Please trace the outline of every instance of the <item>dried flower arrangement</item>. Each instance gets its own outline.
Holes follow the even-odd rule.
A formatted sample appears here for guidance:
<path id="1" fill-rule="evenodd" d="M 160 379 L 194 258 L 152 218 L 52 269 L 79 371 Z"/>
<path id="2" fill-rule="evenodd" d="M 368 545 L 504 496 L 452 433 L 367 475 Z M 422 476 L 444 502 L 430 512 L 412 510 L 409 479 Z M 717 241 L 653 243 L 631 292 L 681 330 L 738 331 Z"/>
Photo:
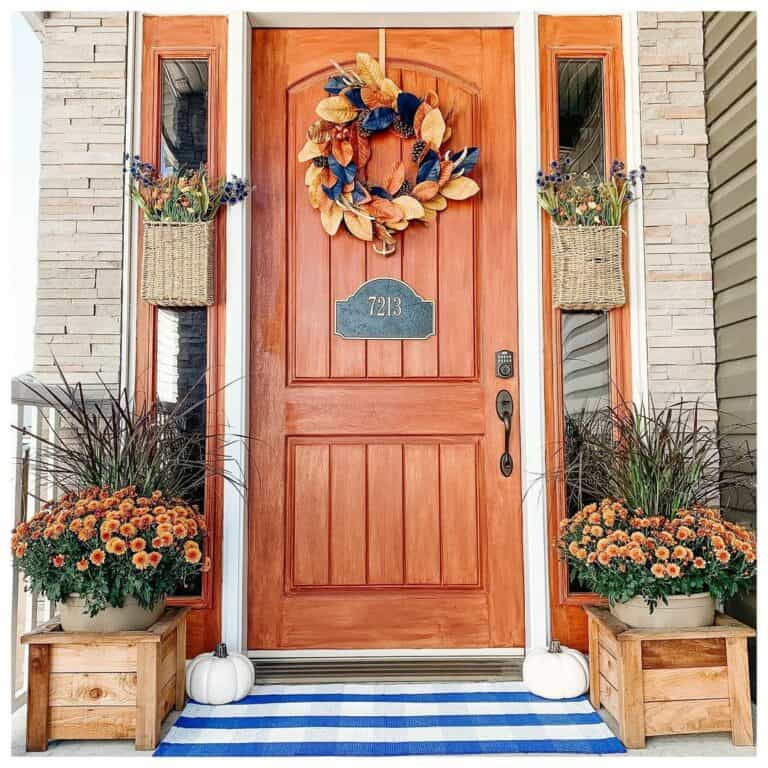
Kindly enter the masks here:
<path id="1" fill-rule="evenodd" d="M 138 155 L 132 157 L 125 155 L 127 165 L 123 171 L 130 174 L 129 190 L 132 199 L 137 203 L 144 214 L 145 220 L 159 222 L 192 223 L 212 221 L 222 205 L 233 205 L 244 200 L 250 192 L 245 180 L 235 175 L 229 180 L 220 180 L 212 184 L 209 178 L 207 168 L 203 165 L 196 169 L 183 168 L 164 175 L 151 163 L 142 161 Z"/>
<path id="2" fill-rule="evenodd" d="M 318 117 L 307 129 L 307 140 L 298 155 L 299 162 L 310 161 L 305 177 L 311 206 L 319 210 L 323 227 L 330 236 L 336 234 L 342 221 L 353 236 L 368 242 L 378 237 L 384 245 L 378 252 L 388 254 L 395 251 L 394 233 L 407 229 L 411 221 L 431 222 L 447 205 L 447 200 L 464 200 L 479 192 L 479 185 L 468 176 L 479 160 L 479 148 L 467 147 L 454 152 L 444 147 L 451 134 L 451 110 L 445 116 L 440 108 L 437 94 L 432 90 L 422 97 L 403 91 L 385 75 L 378 61 L 366 53 L 357 53 L 355 69 L 346 69 L 332 61 L 337 71 L 325 84 L 324 90 L 331 95 L 318 103 L 316 110 Z M 366 167 L 372 154 L 370 136 L 390 130 L 411 143 L 409 156 L 416 169 L 414 180 L 406 179 L 405 163 L 397 162 L 383 180 L 367 180 Z"/>
<path id="3" fill-rule="evenodd" d="M 622 603 L 640 595 L 651 609 L 671 595 L 691 595 L 707 591 L 717 600 L 727 599 L 748 588 L 756 570 L 756 544 L 753 532 L 722 518 L 719 510 L 703 507 L 677 510 L 672 517 L 658 514 L 649 516 L 641 509 L 630 510 L 623 501 L 606 498 L 600 504 L 592 503 L 561 523 L 560 553 L 582 585 L 616 603 Z"/>
<path id="4" fill-rule="evenodd" d="M 625 163 L 614 159 L 607 180 L 584 173 L 577 175 L 570 172 L 572 160 L 566 156 L 562 163 L 556 160 L 551 161 L 548 174 L 540 169 L 537 173 L 536 181 L 539 204 L 552 218 L 553 222 L 559 226 L 619 226 L 625 211 L 631 203 L 638 199 L 636 187 L 645 178 L 646 168 L 641 164 L 638 169 L 625 172 Z"/>

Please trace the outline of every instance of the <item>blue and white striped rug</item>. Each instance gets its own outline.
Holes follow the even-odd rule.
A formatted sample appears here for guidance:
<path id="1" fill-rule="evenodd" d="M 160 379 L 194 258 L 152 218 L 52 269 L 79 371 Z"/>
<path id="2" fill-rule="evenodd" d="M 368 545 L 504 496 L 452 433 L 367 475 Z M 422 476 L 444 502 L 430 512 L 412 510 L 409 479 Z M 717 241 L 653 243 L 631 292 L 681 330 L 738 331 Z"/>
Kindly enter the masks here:
<path id="1" fill-rule="evenodd" d="M 154 754 L 158 756 L 383 756 L 506 753 L 620 753 L 626 751 L 584 696 L 564 701 L 549 701 L 531 694 L 518 682 L 461 682 L 432 684 L 265 685 L 254 688 L 251 694 L 236 704 L 211 706 L 190 702 Z"/>

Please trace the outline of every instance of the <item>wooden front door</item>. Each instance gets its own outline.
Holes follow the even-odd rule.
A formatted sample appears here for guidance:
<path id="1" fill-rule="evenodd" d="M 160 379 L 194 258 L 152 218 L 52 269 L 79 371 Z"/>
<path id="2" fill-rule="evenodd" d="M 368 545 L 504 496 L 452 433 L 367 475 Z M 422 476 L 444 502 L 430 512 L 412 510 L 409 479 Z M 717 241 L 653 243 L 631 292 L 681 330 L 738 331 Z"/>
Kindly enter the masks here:
<path id="1" fill-rule="evenodd" d="M 429 226 L 416 222 L 397 238 L 397 252 L 387 257 L 342 230 L 329 239 L 308 200 L 298 153 L 331 69 L 329 59 L 351 65 L 358 50 L 380 57 L 378 29 L 269 30 L 253 31 L 252 170 L 253 183 L 251 361 L 251 434 L 248 640 L 251 649 L 516 647 L 524 644 L 523 574 L 517 378 L 496 378 L 494 351 L 517 350 L 516 220 L 513 32 L 505 29 L 387 30 L 385 38 L 386 74 L 404 89 L 422 95 L 433 89 L 446 110 L 454 106 L 450 147 L 480 146 L 480 161 L 474 173 L 482 192 L 470 200 L 452 203 Z M 425 340 L 347 340 L 334 333 L 334 302 L 349 297 L 363 282 L 382 276 L 400 279 L 434 304 L 435 334 Z M 374 137 L 368 179 L 380 178 L 402 157 L 411 180 L 410 143 L 392 134 Z M 515 469 L 509 478 L 499 472 L 505 432 L 494 406 L 498 389 L 508 389 L 514 400 L 511 448 Z"/>

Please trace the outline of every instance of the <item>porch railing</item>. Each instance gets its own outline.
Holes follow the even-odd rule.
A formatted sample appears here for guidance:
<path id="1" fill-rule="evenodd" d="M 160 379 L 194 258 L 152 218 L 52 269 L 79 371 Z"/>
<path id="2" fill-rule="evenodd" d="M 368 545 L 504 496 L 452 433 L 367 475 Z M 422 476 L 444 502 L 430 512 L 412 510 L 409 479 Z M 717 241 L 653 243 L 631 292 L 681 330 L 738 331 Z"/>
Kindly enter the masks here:
<path id="1" fill-rule="evenodd" d="M 25 384 L 26 378 L 19 378 L 12 381 L 12 401 L 15 406 L 15 426 L 28 430 L 18 432 L 15 446 L 14 525 L 27 520 L 36 512 L 42 503 L 55 497 L 58 489 L 34 469 L 36 445 L 29 435 L 29 431 L 48 437 L 56 422 L 56 413 L 44 404 L 35 401 Z M 18 573 L 14 569 L 12 585 L 11 656 L 12 665 L 11 686 L 11 698 L 13 711 L 26 702 L 27 681 L 26 646 L 21 645 L 20 636 L 46 622 L 55 614 L 56 606 L 38 594 L 28 591 Z"/>

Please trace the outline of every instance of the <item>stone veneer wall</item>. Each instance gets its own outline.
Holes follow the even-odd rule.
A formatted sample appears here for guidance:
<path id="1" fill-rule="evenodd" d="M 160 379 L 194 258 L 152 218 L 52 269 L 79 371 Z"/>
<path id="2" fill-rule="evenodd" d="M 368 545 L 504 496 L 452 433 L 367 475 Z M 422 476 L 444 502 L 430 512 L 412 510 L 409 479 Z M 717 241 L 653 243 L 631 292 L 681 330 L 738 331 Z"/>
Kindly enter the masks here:
<path id="1" fill-rule="evenodd" d="M 647 280 L 647 298 L 649 391 L 657 406 L 678 398 L 699 398 L 704 405 L 715 409 L 715 351 L 708 201 L 708 169 L 703 66 L 703 20 L 701 12 L 642 12 L 638 14 L 642 149 L 643 161 L 649 170 L 644 186 L 644 234 Z"/>
<path id="2" fill-rule="evenodd" d="M 34 374 L 45 381 L 57 378 L 53 364 L 54 355 L 74 382 L 93 383 L 101 376 L 110 386 L 119 383 L 121 333 L 123 166 L 126 96 L 127 13 L 93 13 L 79 12 L 46 12 L 42 39 L 43 81 L 39 232 L 39 266 Z"/>

